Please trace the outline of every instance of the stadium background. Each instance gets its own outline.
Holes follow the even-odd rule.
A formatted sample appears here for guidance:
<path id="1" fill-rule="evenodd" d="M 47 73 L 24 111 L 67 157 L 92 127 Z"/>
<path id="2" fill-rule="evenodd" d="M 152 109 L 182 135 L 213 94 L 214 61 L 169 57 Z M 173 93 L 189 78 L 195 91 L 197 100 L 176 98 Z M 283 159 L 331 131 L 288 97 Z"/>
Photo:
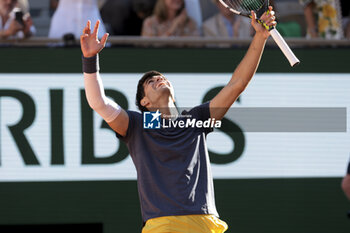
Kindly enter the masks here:
<path id="1" fill-rule="evenodd" d="M 217 208 L 221 216 L 230 226 L 229 232 L 249 233 L 254 232 L 314 233 L 349 232 L 350 222 L 345 215 L 350 206 L 340 188 L 341 177 L 326 177 L 321 178 L 227 179 L 215 179 L 215 187 Z M 110 233 L 115 232 L 141 232 L 141 219 L 136 185 L 136 181 L 85 181 L 43 182 L 0 182 L 0 229 L 18 229 L 22 226 L 21 231 L 25 232 L 33 226 L 38 233 L 42 229 L 51 227 L 51 232 L 58 229 L 73 229 L 77 231 Z M 178 48 L 159 49 L 122 47 L 105 49 L 101 55 L 103 73 L 140 73 L 154 69 L 167 73 L 230 73 L 245 53 L 246 48 L 224 49 Z M 0 73 L 81 73 L 81 54 L 79 48 L 18 48 L 1 48 Z M 291 68 L 278 49 L 270 48 L 265 51 L 258 73 L 346 73 L 350 75 L 349 58 L 350 48 L 326 48 L 294 49 L 302 62 L 297 68 Z M 2 143 L 1 152 L 7 146 Z M 0 163 L 0 172 L 4 165 Z"/>

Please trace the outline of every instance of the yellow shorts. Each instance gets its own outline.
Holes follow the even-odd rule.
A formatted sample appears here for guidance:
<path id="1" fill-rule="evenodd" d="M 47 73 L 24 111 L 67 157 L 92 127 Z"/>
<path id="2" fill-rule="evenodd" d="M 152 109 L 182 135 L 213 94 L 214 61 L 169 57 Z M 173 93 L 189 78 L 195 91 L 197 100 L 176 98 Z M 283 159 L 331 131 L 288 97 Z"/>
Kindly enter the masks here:
<path id="1" fill-rule="evenodd" d="M 220 233 L 224 232 L 228 229 L 228 225 L 226 223 L 215 216 L 211 215 L 186 215 L 182 216 L 168 216 L 149 219 L 146 223 L 141 233 Z"/>

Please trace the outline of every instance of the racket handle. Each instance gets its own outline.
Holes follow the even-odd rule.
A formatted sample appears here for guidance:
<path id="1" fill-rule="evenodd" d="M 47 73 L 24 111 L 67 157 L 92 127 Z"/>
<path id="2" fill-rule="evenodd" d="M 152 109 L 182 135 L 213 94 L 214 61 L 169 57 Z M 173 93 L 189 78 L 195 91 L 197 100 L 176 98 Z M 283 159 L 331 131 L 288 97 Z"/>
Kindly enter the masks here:
<path id="1" fill-rule="evenodd" d="M 274 40 L 286 57 L 290 63 L 291 66 L 293 67 L 298 64 L 300 63 L 299 59 L 296 57 L 288 45 L 280 34 L 277 30 L 278 29 L 273 28 L 270 32 L 271 35 Z"/>

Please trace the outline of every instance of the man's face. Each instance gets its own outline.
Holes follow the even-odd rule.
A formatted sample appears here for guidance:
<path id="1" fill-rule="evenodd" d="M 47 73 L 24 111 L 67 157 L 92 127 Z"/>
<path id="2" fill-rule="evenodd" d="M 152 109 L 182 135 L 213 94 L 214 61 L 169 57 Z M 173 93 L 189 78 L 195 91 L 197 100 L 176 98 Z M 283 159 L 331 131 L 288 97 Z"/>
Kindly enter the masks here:
<path id="1" fill-rule="evenodd" d="M 174 92 L 173 88 L 171 84 L 165 77 L 161 75 L 157 75 L 152 77 L 145 81 L 145 83 L 143 84 L 145 96 L 144 99 L 146 98 L 146 102 L 147 100 L 152 106 L 157 105 L 158 100 L 167 96 L 173 98 L 174 94 Z"/>
<path id="2" fill-rule="evenodd" d="M 7 15 L 13 10 L 17 3 L 17 0 L 0 0 L 0 14 L 3 15 Z"/>

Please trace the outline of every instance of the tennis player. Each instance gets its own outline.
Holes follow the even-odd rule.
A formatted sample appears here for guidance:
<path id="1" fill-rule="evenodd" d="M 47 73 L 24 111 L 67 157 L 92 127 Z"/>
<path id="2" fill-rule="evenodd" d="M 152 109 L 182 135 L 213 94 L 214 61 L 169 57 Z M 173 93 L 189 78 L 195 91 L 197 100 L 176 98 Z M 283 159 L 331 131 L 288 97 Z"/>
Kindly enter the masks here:
<path id="1" fill-rule="evenodd" d="M 100 42 L 97 37 L 100 22 L 96 23 L 93 31 L 89 30 L 92 22 L 88 21 L 81 37 L 81 47 L 83 55 L 83 67 L 86 96 L 89 104 L 109 125 L 116 132 L 117 136 L 126 143 L 137 171 L 138 187 L 142 216 L 144 224 L 142 233 L 163 233 L 167 232 L 178 233 L 220 233 L 226 231 L 228 227 L 226 223 L 218 218 L 214 197 L 213 181 L 206 142 L 206 136 L 213 128 L 173 128 L 143 129 L 143 115 L 138 112 L 124 110 L 116 103 L 106 97 L 99 72 L 98 53 L 103 49 L 109 34 L 104 35 Z M 246 87 L 255 73 L 261 58 L 269 32 L 257 22 L 255 14 L 253 14 L 252 24 L 256 33 L 246 54 L 235 70 L 230 81 L 211 101 L 195 107 L 185 113 L 194 120 L 222 119 L 227 111 Z M 136 104 L 142 112 L 147 111 L 156 112 L 154 117 L 160 116 L 166 120 L 172 116 L 174 121 L 180 120 L 183 116 L 175 116 L 174 91 L 170 82 L 160 72 L 152 71 L 146 73 L 139 81 L 137 88 Z M 265 13 L 261 18 L 268 26 L 276 26 L 274 13 L 271 6 L 269 14 Z"/>

